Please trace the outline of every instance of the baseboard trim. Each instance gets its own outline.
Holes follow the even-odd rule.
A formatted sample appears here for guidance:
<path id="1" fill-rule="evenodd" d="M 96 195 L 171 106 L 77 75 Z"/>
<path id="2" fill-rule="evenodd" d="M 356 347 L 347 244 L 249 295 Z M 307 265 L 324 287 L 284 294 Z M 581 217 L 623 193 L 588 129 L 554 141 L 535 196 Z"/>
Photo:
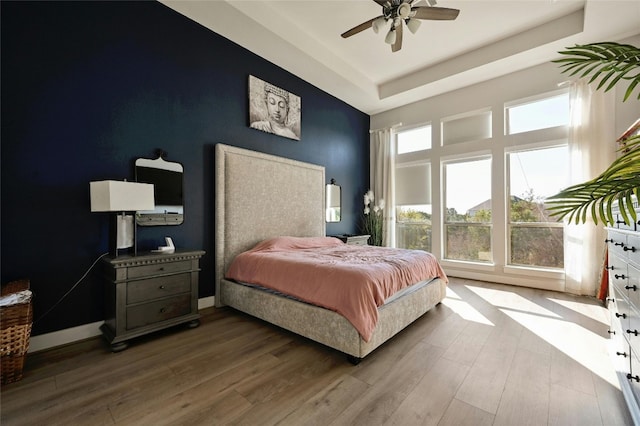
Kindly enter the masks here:
<path id="1" fill-rule="evenodd" d="M 32 353 L 60 346 L 102 335 L 99 328 L 105 321 L 99 321 L 53 332 L 30 337 L 28 353 Z M 198 299 L 198 308 L 199 310 L 215 306 L 215 296 Z"/>

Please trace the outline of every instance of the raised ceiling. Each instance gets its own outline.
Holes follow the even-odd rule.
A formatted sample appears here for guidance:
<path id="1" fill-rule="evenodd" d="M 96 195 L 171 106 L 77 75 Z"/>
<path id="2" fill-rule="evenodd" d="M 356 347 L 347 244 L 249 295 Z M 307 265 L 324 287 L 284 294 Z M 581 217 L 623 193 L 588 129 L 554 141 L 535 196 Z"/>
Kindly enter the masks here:
<path id="1" fill-rule="evenodd" d="M 617 41 L 640 33 L 640 0 L 438 0 L 437 6 L 459 9 L 460 13 L 455 21 L 424 21 L 416 34 L 405 31 L 402 49 L 394 54 L 384 40 L 384 32 L 376 34 L 370 29 L 343 40 L 340 34 L 356 25 L 381 14 L 381 7 L 372 0 L 160 0 L 167 6 L 370 115 L 556 59 L 558 51 L 567 46 L 602 41 Z M 413 5 L 428 6 L 424 0 L 419 0 Z"/>

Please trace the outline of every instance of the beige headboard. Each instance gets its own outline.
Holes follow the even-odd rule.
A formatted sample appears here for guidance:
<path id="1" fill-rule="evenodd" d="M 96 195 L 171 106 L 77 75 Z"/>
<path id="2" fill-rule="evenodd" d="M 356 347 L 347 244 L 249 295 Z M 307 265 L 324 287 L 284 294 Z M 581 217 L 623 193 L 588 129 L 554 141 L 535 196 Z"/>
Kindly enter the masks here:
<path id="1" fill-rule="evenodd" d="M 324 198 L 325 182 L 325 169 L 321 166 L 217 143 L 215 150 L 215 253 L 216 305 L 221 306 L 219 287 L 221 279 L 236 255 L 249 249 L 262 240 L 276 236 L 325 236 Z"/>

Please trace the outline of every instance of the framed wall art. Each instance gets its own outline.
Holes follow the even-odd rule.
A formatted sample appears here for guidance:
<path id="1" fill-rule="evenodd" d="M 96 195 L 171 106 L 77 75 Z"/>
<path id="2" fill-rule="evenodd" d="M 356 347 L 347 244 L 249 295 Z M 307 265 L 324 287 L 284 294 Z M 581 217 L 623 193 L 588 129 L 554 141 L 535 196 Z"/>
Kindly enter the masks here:
<path id="1" fill-rule="evenodd" d="M 249 123 L 251 128 L 274 134 L 296 140 L 300 140 L 301 128 L 301 98 L 281 88 L 250 75 L 249 78 Z"/>

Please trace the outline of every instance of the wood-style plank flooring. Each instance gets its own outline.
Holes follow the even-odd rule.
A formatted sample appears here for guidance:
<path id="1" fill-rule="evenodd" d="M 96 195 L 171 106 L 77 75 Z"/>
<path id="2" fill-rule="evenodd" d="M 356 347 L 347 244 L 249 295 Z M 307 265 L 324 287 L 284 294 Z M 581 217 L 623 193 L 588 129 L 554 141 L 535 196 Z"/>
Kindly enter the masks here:
<path id="1" fill-rule="evenodd" d="M 343 354 L 227 308 L 205 310 L 199 328 L 178 327 L 134 340 L 128 350 L 112 354 L 100 337 L 27 356 L 23 380 L 3 387 L 0 394 L 1 425 L 225 425 L 517 425 L 632 425 L 607 352 L 607 312 L 596 300 L 558 293 L 452 278 L 446 300 L 355 366 L 349 364 Z"/>

